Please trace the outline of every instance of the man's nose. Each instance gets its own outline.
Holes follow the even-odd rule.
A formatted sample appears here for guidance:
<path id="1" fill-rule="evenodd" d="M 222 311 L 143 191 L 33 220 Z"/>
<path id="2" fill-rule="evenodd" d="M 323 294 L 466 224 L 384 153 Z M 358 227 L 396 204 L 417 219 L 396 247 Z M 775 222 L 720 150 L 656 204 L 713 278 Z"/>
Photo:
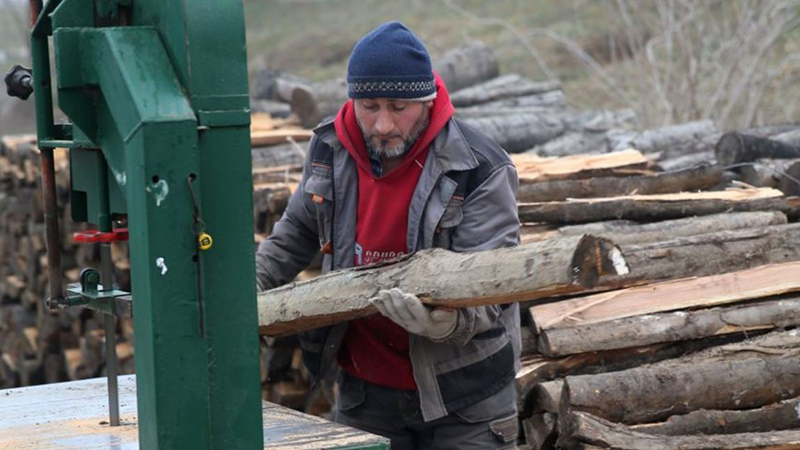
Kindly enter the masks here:
<path id="1" fill-rule="evenodd" d="M 375 125 L 376 132 L 380 135 L 384 136 L 389 134 L 393 131 L 394 127 L 394 123 L 391 116 L 388 111 L 381 111 L 378 115 Z"/>

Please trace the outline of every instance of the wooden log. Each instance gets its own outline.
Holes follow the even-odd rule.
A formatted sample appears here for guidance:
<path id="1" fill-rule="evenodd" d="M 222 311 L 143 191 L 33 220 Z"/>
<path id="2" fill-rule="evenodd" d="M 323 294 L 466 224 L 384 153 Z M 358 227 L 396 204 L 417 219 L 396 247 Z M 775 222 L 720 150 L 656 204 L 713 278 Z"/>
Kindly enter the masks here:
<path id="1" fill-rule="evenodd" d="M 800 196 L 800 161 L 789 164 L 784 170 L 777 187 L 787 195 L 796 196 Z M 793 159 L 788 161 L 794 161 Z"/>
<path id="2" fill-rule="evenodd" d="M 292 91 L 291 104 L 292 112 L 300 118 L 301 125 L 306 128 L 313 128 L 327 117 L 335 115 L 339 109 L 348 99 L 348 86 L 346 81 L 343 77 L 323 82 L 312 84 L 309 89 L 296 89 Z"/>
<path id="3" fill-rule="evenodd" d="M 643 195 L 682 192 L 706 189 L 719 183 L 722 178 L 722 170 L 720 166 L 701 165 L 690 169 L 667 173 L 657 173 L 653 175 L 622 177 L 609 177 L 572 180 L 560 180 L 531 184 L 522 184 L 519 188 L 517 194 L 517 201 L 524 202 L 562 201 L 570 198 L 614 197 L 635 194 Z"/>
<path id="4" fill-rule="evenodd" d="M 684 414 L 701 409 L 743 409 L 756 408 L 794 397 L 800 388 L 800 377 L 795 376 L 800 368 L 800 359 L 797 355 L 800 344 L 800 333 L 790 331 L 772 333 L 737 343 L 713 348 L 685 357 L 621 371 L 590 375 L 566 376 L 559 413 L 562 417 L 573 411 L 588 412 L 608 420 L 629 424 L 661 421 L 675 414 Z"/>
<path id="5" fill-rule="evenodd" d="M 565 425 L 560 429 L 565 431 L 559 438 L 557 445 L 561 448 L 588 448 L 582 444 L 587 443 L 595 448 L 611 448 L 623 450 L 637 450 L 641 449 L 656 450 L 691 449 L 787 449 L 800 447 L 800 430 L 787 430 L 758 433 L 745 433 L 713 435 L 655 436 L 636 431 L 631 427 L 611 422 L 584 412 L 576 412 L 563 419 Z"/>
<path id="6" fill-rule="evenodd" d="M 622 140 L 616 144 L 625 148 L 632 147 L 645 153 L 652 153 L 664 151 L 668 149 L 691 148 L 705 137 L 717 133 L 718 131 L 713 121 L 707 120 L 691 122 L 663 127 L 644 131 L 635 135 L 629 140 Z"/>
<path id="7" fill-rule="evenodd" d="M 792 158 L 793 159 L 800 158 L 800 147 L 784 143 L 777 140 L 762 138 L 735 132 L 731 132 L 723 135 L 716 144 L 715 151 L 716 159 L 722 166 L 731 166 L 739 163 L 750 162 L 763 158 L 784 159 Z"/>
<path id="8" fill-rule="evenodd" d="M 625 370 L 670 359 L 684 356 L 716 346 L 728 344 L 743 340 L 748 336 L 731 334 L 711 337 L 705 339 L 647 345 L 614 350 L 585 353 L 553 358 L 540 355 L 523 358 L 521 370 L 517 373 L 515 381 L 518 394 L 518 408 L 521 417 L 527 417 L 535 413 L 545 411 L 538 403 L 532 391 L 538 384 L 572 375 L 597 374 Z M 760 331 L 749 333 L 750 337 L 757 336 Z"/>
<path id="9" fill-rule="evenodd" d="M 782 192 L 769 188 L 759 188 L 693 193 L 642 195 L 637 195 L 598 199 L 577 199 L 561 202 L 543 202 L 521 203 L 517 206 L 521 222 L 541 222 L 557 224 L 573 224 L 612 220 L 655 221 L 722 213 L 728 211 L 781 211 L 791 218 L 800 216 L 800 201 L 796 197 L 782 198 Z"/>
<path id="10" fill-rule="evenodd" d="M 461 90 L 453 92 L 450 97 L 454 106 L 459 107 L 466 107 L 503 99 L 544 93 L 561 89 L 561 85 L 558 80 L 539 82 L 535 82 L 518 74 L 506 74 Z"/>
<path id="11" fill-rule="evenodd" d="M 582 130 L 577 131 L 569 131 L 543 144 L 535 146 L 531 151 L 536 154 L 545 157 L 558 157 L 579 154 L 601 154 L 610 152 L 610 148 L 605 132 Z"/>
<path id="12" fill-rule="evenodd" d="M 689 168 L 699 164 L 716 164 L 716 158 L 713 149 L 710 149 L 670 158 L 659 159 L 657 165 L 664 171 L 672 171 Z"/>
<path id="13" fill-rule="evenodd" d="M 538 116 L 546 116 L 552 118 L 557 113 L 563 112 L 566 106 L 541 106 L 519 107 L 501 107 L 491 106 L 489 107 L 477 105 L 472 107 L 464 107 L 456 109 L 455 113 L 455 117 L 459 119 L 482 119 L 506 116 L 531 115 Z"/>
<path id="14" fill-rule="evenodd" d="M 521 183 L 537 183 L 549 181 L 572 179 L 587 179 L 601 177 L 617 176 L 621 177 L 638 175 L 650 172 L 645 172 L 648 162 L 647 158 L 636 150 L 626 150 L 602 155 L 574 155 L 562 158 L 544 157 L 529 153 L 512 155 L 512 160 L 517 168 L 519 178 Z"/>
<path id="15" fill-rule="evenodd" d="M 433 61 L 433 68 L 442 78 L 450 92 L 454 92 L 494 78 L 499 75 L 499 65 L 493 50 L 481 41 L 472 41 L 449 51 Z"/>
<path id="16" fill-rule="evenodd" d="M 652 344 L 702 338 L 715 335 L 734 333 L 746 333 L 752 331 L 800 325 L 800 297 L 795 294 L 782 298 L 740 306 L 651 314 L 646 314 L 590 324 L 547 329 L 540 334 L 538 340 L 539 350 L 544 354 L 550 356 L 558 356 L 603 350 L 620 349 L 635 345 L 648 345 Z"/>
<path id="17" fill-rule="evenodd" d="M 603 280 L 604 285 L 617 286 L 630 286 L 640 280 L 649 282 L 695 276 L 705 276 L 742 270 L 761 265 L 781 263 L 800 260 L 800 224 L 786 224 L 762 228 L 725 231 L 678 238 L 652 243 L 624 245 L 621 249 L 632 269 L 629 273 L 621 276 L 609 276 Z"/>
<path id="18" fill-rule="evenodd" d="M 367 300 L 377 294 L 379 290 L 394 286 L 419 296 L 428 304 L 455 307 L 488 305 L 543 298 L 583 290 L 594 285 L 601 274 L 628 270 L 614 245 L 588 236 L 579 236 L 514 247 L 471 253 L 457 253 L 440 249 L 425 250 L 384 266 L 359 268 L 339 271 L 305 282 L 295 283 L 260 294 L 258 298 L 260 334 L 275 335 L 290 333 L 364 316 L 376 312 Z"/>
<path id="19" fill-rule="evenodd" d="M 537 145 L 548 141 L 563 133 L 564 127 L 561 121 L 537 115 L 528 114 L 521 115 L 500 116 L 476 119 L 464 119 L 465 123 L 491 138 L 509 153 L 518 153 L 529 149 Z"/>
<path id="20" fill-rule="evenodd" d="M 789 168 L 794 164 L 800 161 L 800 159 L 759 159 L 738 168 L 741 181 L 749 185 L 759 187 L 771 187 L 780 189 L 782 181 Z M 792 192 L 786 195 L 794 195 Z"/>
<path id="21" fill-rule="evenodd" d="M 303 164 L 305 153 L 305 144 L 284 143 L 286 144 L 276 145 L 252 149 L 252 164 L 254 168 L 287 166 L 297 166 Z"/>
<path id="22" fill-rule="evenodd" d="M 791 281 L 791 272 L 800 269 L 800 262 L 789 262 L 718 275 L 669 281 L 569 299 L 558 302 L 532 306 L 530 312 L 534 327 L 539 334 L 548 329 L 576 324 L 585 325 L 639 315 L 729 304 L 746 300 L 770 297 L 800 291 L 800 281 Z"/>
<path id="23" fill-rule="evenodd" d="M 751 228 L 756 228 L 786 224 L 787 220 L 786 214 L 776 211 L 758 211 L 756 212 L 739 212 L 719 214 L 648 223 L 640 223 L 621 220 L 589 223 L 580 225 L 570 225 L 559 228 L 557 235 L 562 236 L 589 234 L 608 239 L 618 245 L 642 244 L 669 240 L 677 238 L 717 232 Z"/>
<path id="24" fill-rule="evenodd" d="M 540 383 L 536 385 L 531 393 L 532 397 L 532 402 L 535 406 L 534 411 L 541 411 L 553 413 L 558 413 L 560 408 L 561 399 L 564 387 L 564 379 L 556 379 L 554 380 Z"/>
<path id="25" fill-rule="evenodd" d="M 557 415 L 552 413 L 541 413 L 532 416 L 521 421 L 526 444 L 532 449 L 538 450 L 539 449 L 553 448 L 556 442 L 557 434 Z"/>
<path id="26" fill-rule="evenodd" d="M 800 416 L 798 412 L 800 408 L 800 397 L 793 398 L 759 408 L 746 410 L 698 410 L 685 415 L 676 415 L 672 416 L 664 422 L 636 425 L 630 428 L 635 431 L 652 435 L 727 434 L 761 432 L 794 429 L 800 428 Z"/>

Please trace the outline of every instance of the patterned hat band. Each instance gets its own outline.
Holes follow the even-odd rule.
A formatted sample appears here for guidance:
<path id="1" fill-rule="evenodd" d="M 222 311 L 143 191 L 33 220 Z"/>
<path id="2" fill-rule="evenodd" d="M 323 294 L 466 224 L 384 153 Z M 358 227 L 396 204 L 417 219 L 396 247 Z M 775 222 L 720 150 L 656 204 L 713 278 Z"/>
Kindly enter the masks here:
<path id="1" fill-rule="evenodd" d="M 352 98 L 366 98 L 370 97 L 375 98 L 383 97 L 390 98 L 399 98 L 411 100 L 429 100 L 436 97 L 436 91 L 435 80 L 428 81 L 410 81 L 406 82 L 396 81 L 384 81 L 354 82 L 348 83 L 349 95 Z"/>

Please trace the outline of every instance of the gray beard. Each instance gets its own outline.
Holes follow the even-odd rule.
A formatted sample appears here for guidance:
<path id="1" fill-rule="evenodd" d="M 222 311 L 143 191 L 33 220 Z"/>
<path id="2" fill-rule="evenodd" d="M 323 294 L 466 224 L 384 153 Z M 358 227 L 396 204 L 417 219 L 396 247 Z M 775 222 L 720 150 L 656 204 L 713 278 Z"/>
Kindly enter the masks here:
<path id="1" fill-rule="evenodd" d="M 423 115 L 414 127 L 411 132 L 408 139 L 399 144 L 392 146 L 388 146 L 388 141 L 381 141 L 379 146 L 374 145 L 371 138 L 365 138 L 365 143 L 368 150 L 373 152 L 383 158 L 391 159 L 403 156 L 408 152 L 419 137 L 429 124 L 429 112 L 427 108 Z M 367 136 L 361 123 L 357 121 L 363 135 Z"/>

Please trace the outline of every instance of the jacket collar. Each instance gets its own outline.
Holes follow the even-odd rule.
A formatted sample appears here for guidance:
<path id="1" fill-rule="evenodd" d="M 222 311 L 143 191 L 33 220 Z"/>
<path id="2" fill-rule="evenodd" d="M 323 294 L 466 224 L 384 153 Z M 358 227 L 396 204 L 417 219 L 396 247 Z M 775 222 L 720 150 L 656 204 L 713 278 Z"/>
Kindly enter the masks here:
<path id="1" fill-rule="evenodd" d="M 476 168 L 479 164 L 460 128 L 457 121 L 451 118 L 445 127 L 434 140 L 432 150 L 436 162 L 443 172 L 456 171 L 464 171 Z M 330 118 L 324 121 L 313 130 L 318 139 L 337 151 L 343 148 L 337 137 L 334 125 L 334 119 Z"/>

